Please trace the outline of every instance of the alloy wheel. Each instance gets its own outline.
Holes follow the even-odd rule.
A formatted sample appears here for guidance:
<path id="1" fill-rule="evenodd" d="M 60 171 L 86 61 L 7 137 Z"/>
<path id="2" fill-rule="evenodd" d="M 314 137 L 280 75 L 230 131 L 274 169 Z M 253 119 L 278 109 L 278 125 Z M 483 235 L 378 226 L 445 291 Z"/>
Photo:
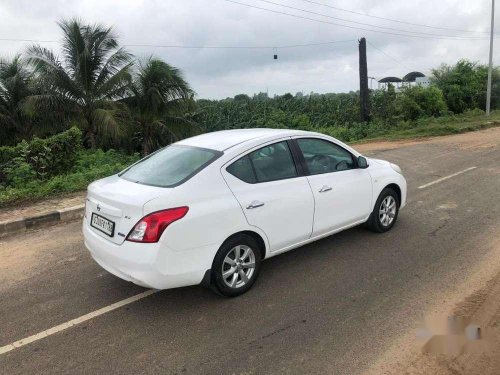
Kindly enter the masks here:
<path id="1" fill-rule="evenodd" d="M 394 197 L 389 195 L 384 198 L 380 206 L 379 211 L 379 219 L 381 224 L 385 227 L 387 227 L 391 225 L 396 215 L 396 201 Z"/>
<path id="2" fill-rule="evenodd" d="M 222 278 L 225 284 L 231 288 L 239 288 L 247 284 L 254 274 L 255 268 L 255 253 L 249 246 L 243 245 L 237 245 L 229 251 L 224 259 L 222 266 Z"/>

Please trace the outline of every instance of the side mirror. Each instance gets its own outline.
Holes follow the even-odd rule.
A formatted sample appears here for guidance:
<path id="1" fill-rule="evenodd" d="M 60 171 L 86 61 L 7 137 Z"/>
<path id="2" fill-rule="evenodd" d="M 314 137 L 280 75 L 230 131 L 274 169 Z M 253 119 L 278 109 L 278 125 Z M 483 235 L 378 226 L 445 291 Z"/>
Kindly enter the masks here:
<path id="1" fill-rule="evenodd" d="M 366 158 L 362 156 L 359 156 L 357 160 L 357 164 L 358 168 L 364 169 L 368 167 L 369 166 Z"/>

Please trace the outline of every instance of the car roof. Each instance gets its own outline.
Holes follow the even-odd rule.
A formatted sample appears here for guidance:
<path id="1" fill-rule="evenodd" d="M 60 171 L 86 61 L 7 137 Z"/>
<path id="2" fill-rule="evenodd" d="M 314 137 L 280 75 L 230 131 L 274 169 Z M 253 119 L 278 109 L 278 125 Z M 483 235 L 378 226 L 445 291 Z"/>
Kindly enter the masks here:
<path id="1" fill-rule="evenodd" d="M 178 144 L 205 148 L 219 151 L 223 151 L 240 144 L 260 138 L 260 139 L 273 138 L 281 136 L 291 136 L 303 134 L 313 134 L 309 132 L 297 130 L 280 129 L 255 128 L 251 129 L 242 129 L 226 130 L 207 133 L 192 137 L 176 143 Z"/>

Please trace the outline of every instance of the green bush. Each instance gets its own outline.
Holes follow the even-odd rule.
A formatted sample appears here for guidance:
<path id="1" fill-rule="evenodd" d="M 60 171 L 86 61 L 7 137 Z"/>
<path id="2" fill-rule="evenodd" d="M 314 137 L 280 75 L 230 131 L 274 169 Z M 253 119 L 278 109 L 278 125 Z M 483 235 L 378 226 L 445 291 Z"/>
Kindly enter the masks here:
<path id="1" fill-rule="evenodd" d="M 60 194 L 83 190 L 93 181 L 102 178 L 115 174 L 125 168 L 139 159 L 139 154 L 127 155 L 118 152 L 114 150 L 109 150 L 105 152 L 101 150 L 82 150 L 77 153 L 74 165 L 68 173 L 62 174 L 48 178 L 42 181 L 37 179 L 36 174 L 29 164 L 19 161 L 16 167 L 9 168 L 7 172 L 8 180 L 8 185 L 0 186 L 0 206 L 17 202 L 29 200 L 35 200 Z"/>
<path id="2" fill-rule="evenodd" d="M 57 175 L 69 171 L 75 163 L 82 144 L 82 136 L 81 132 L 78 128 L 74 127 L 66 131 L 45 139 L 34 138 L 29 144 L 29 149 L 28 158 L 32 159 L 36 171 L 38 163 L 47 163 L 48 170 L 50 175 Z"/>
<path id="3" fill-rule="evenodd" d="M 20 148 L 18 144 L 17 146 L 0 146 L 0 166 L 4 165 L 5 164 L 15 158 L 19 153 Z"/>
<path id="4" fill-rule="evenodd" d="M 423 118 L 438 116 L 447 114 L 447 108 L 444 96 L 441 90 L 434 86 L 427 87 L 417 86 L 413 86 L 404 88 L 399 92 L 395 92 L 391 85 L 388 90 L 376 90 L 371 93 L 372 114 L 375 121 L 384 123 L 388 127 L 398 127 L 401 121 L 414 121 Z"/>
<path id="5" fill-rule="evenodd" d="M 488 66 L 465 60 L 460 60 L 454 65 L 448 65 L 444 64 L 437 68 L 432 70 L 432 80 L 436 86 L 440 88 L 444 94 L 448 108 L 455 113 L 461 113 L 476 108 L 485 108 L 486 100 L 486 90 L 488 70 Z M 500 102 L 500 67 L 494 67 L 492 73 L 492 88 L 491 109 L 499 108 Z"/>
<path id="6" fill-rule="evenodd" d="M 331 136 L 340 140 L 344 142 L 353 142 L 361 140 L 366 138 L 370 138 L 382 135 L 390 131 L 384 123 L 375 121 L 369 124 L 367 123 L 352 123 L 342 126 L 323 127 L 315 129 L 315 131 Z"/>
<path id="7" fill-rule="evenodd" d="M 415 120 L 422 117 L 436 117 L 446 113 L 447 108 L 443 93 L 440 89 L 434 86 L 425 87 L 419 86 L 412 86 L 403 89 L 397 97 L 398 101 L 399 112 L 404 120 Z"/>
<path id="8" fill-rule="evenodd" d="M 24 161 L 22 158 L 16 158 L 4 169 L 5 179 L 7 184 L 13 186 L 21 186 L 32 181 L 36 179 L 37 175 L 32 166 Z"/>
<path id="9" fill-rule="evenodd" d="M 11 147 L 0 147 L 0 182 L 12 183 L 15 179 L 17 184 L 22 182 L 18 177 L 16 169 L 22 169 L 26 172 L 29 165 L 34 173 L 34 175 L 26 174 L 27 181 L 34 177 L 40 180 L 46 180 L 47 178 L 68 172 L 74 165 L 81 149 L 81 132 L 78 128 L 74 127 L 66 131 L 45 139 L 35 138 L 28 143 L 24 140 L 15 146 Z"/>
<path id="10" fill-rule="evenodd" d="M 112 171 L 110 174 L 114 174 L 123 169 L 127 166 L 137 161 L 140 157 L 138 153 L 135 153 L 131 155 L 127 155 L 116 151 L 112 149 L 107 151 L 104 151 L 99 149 L 94 151 L 90 150 L 83 150 L 79 152 L 77 160 L 71 172 L 77 172 L 89 174 L 91 170 L 101 171 L 98 174 L 107 170 Z"/>
<path id="11" fill-rule="evenodd" d="M 399 115 L 397 105 L 397 95 L 392 85 L 391 84 L 387 90 L 375 90 L 370 93 L 371 105 L 371 110 L 374 121 L 382 121 L 390 127 L 396 125 L 399 119 Z"/>

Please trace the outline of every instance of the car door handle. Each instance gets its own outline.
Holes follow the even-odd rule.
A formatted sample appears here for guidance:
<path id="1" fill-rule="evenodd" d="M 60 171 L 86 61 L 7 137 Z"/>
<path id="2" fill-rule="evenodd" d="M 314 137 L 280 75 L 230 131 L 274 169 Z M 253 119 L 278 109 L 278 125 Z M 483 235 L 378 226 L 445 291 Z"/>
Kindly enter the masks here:
<path id="1" fill-rule="evenodd" d="M 319 190 L 320 193 L 327 192 L 332 190 L 332 187 L 326 185 L 322 185 L 324 186 Z"/>
<path id="2" fill-rule="evenodd" d="M 264 206 L 264 203 L 259 201 L 255 201 L 257 200 L 253 201 L 248 205 L 245 207 L 248 209 L 252 209 Z"/>

